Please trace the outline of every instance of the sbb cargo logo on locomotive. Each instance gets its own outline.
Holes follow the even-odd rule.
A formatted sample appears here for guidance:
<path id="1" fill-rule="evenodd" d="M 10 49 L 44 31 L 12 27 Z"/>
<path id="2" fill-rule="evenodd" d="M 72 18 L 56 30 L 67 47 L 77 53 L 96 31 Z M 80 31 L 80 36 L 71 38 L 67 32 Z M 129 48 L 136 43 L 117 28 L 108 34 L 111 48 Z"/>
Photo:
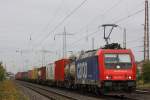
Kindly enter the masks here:
<path id="1" fill-rule="evenodd" d="M 78 63 L 77 66 L 77 78 L 80 79 L 86 79 L 87 77 L 87 62 L 80 62 L 82 63 Z"/>

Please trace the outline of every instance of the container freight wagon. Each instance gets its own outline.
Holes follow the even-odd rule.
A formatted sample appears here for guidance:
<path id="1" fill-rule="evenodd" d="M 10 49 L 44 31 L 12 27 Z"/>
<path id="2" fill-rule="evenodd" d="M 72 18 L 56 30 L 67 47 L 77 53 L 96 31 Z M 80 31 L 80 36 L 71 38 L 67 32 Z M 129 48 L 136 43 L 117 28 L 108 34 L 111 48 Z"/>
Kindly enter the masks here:
<path id="1" fill-rule="evenodd" d="M 63 84 L 65 75 L 64 70 L 64 69 L 67 63 L 68 65 L 69 61 L 68 59 L 60 59 L 62 60 L 55 61 L 55 81 L 56 81 L 58 86 L 62 87 L 60 86 L 64 85 L 64 82 Z M 59 84 L 60 85 L 58 85 L 58 84 Z"/>
<path id="2" fill-rule="evenodd" d="M 22 72 L 21 75 L 22 73 L 21 77 L 22 75 L 22 80 L 26 80 L 24 81 L 28 80 L 28 72 Z"/>
<path id="3" fill-rule="evenodd" d="M 38 82 L 40 83 L 44 83 L 46 80 L 46 67 L 44 66 L 40 68 L 38 68 Z"/>
<path id="4" fill-rule="evenodd" d="M 75 61 L 74 61 L 70 59 L 70 63 L 68 63 L 65 67 L 65 79 L 64 86 L 67 88 L 74 88 L 75 84 Z"/>
<path id="5" fill-rule="evenodd" d="M 75 62 L 72 62 L 68 64 L 65 66 L 65 80 L 75 80 Z"/>
<path id="6" fill-rule="evenodd" d="M 19 80 L 21 79 L 21 73 L 23 72 L 18 72 L 15 76 L 16 79 Z"/>
<path id="7" fill-rule="evenodd" d="M 46 65 L 46 79 L 49 80 L 54 80 L 55 76 L 54 78 L 55 72 L 55 67 L 54 63 L 49 63 L 51 64 Z"/>
<path id="8" fill-rule="evenodd" d="M 49 63 L 51 64 L 47 64 L 46 67 L 46 78 L 47 84 L 52 85 L 53 85 L 55 80 L 54 81 L 55 77 L 54 78 L 55 74 L 55 67 L 54 63 Z"/>
<path id="9" fill-rule="evenodd" d="M 32 81 L 32 70 L 29 70 L 28 73 L 28 80 L 31 81 Z"/>
<path id="10" fill-rule="evenodd" d="M 32 73 L 32 81 L 35 82 L 38 78 L 38 69 L 37 68 L 33 68 Z"/>

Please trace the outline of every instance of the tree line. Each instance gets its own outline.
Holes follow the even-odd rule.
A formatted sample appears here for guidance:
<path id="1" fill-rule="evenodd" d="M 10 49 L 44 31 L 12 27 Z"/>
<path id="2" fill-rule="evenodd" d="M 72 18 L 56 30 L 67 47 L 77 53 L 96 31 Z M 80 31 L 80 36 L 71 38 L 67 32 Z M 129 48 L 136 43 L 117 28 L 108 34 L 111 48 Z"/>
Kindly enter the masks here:
<path id="1" fill-rule="evenodd" d="M 150 61 L 146 62 L 145 62 L 143 66 L 143 78 L 145 83 L 149 83 L 150 81 Z"/>
<path id="2" fill-rule="evenodd" d="M 143 80 L 144 83 L 150 83 L 150 61 L 146 61 L 148 62 L 144 62 L 142 70 L 142 74 L 140 76 L 139 74 L 139 70 L 137 70 L 137 80 Z"/>
<path id="3" fill-rule="evenodd" d="M 5 78 L 6 73 L 5 75 L 6 72 L 3 66 L 2 62 L 0 62 L 0 81 L 3 81 Z"/>

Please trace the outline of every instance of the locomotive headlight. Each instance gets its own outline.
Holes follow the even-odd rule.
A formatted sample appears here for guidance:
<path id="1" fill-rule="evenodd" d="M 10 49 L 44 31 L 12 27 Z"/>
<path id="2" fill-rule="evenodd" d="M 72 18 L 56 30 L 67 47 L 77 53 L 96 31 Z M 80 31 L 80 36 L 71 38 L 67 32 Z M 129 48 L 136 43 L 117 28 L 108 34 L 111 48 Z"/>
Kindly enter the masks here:
<path id="1" fill-rule="evenodd" d="M 107 79 L 111 79 L 112 77 L 107 75 L 106 78 Z"/>
<path id="2" fill-rule="evenodd" d="M 130 76 L 127 78 L 131 80 L 133 78 Z"/>
<path id="3" fill-rule="evenodd" d="M 109 79 L 109 76 L 106 76 L 106 79 Z"/>

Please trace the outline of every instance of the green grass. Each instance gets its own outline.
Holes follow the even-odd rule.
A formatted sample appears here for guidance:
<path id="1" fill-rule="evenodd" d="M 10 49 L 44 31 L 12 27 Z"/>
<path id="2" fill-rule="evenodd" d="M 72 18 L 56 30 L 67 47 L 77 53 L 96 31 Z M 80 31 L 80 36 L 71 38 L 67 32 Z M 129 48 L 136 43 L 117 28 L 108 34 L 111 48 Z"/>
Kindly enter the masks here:
<path id="1" fill-rule="evenodd" d="M 8 80 L 4 80 L 6 81 L 0 82 L 0 100 L 28 100 L 28 98 L 23 95 L 23 94 L 12 81 Z"/>
<path id="2" fill-rule="evenodd" d="M 137 83 L 137 88 L 142 89 L 150 89 L 150 83 L 145 83 L 141 80 L 140 79 Z"/>

